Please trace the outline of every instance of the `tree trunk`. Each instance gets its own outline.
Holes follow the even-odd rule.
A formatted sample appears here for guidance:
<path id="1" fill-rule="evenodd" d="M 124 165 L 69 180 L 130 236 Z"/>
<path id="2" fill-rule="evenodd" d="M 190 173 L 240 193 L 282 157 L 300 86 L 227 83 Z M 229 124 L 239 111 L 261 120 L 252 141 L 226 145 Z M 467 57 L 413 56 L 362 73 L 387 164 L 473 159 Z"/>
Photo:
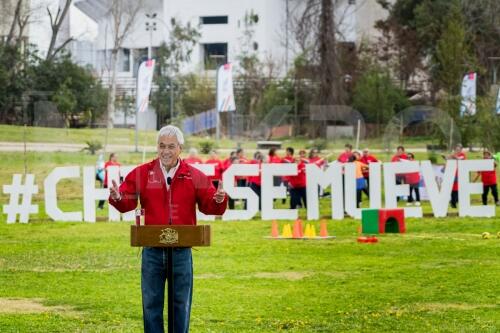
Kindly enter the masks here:
<path id="1" fill-rule="evenodd" d="M 318 51 L 320 63 L 319 74 L 320 79 L 319 100 L 319 104 L 326 105 L 337 105 L 343 103 L 342 83 L 340 70 L 338 63 L 338 55 L 336 49 L 335 24 L 333 0 L 321 0 L 320 26 L 318 36 Z"/>
<path id="2" fill-rule="evenodd" d="M 116 78 L 118 50 L 113 48 L 111 56 L 111 79 L 109 84 L 109 88 L 107 108 L 107 128 L 113 128 L 113 122 L 115 110 L 116 92 Z"/>

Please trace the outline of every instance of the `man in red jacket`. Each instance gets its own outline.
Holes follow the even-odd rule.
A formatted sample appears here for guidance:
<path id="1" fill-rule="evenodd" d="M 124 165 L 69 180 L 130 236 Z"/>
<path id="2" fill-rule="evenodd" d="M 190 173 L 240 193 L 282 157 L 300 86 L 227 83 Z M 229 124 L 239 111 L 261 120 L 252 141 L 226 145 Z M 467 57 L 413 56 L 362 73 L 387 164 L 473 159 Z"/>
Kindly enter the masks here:
<path id="1" fill-rule="evenodd" d="M 227 205 L 227 198 L 220 181 L 217 191 L 213 186 L 208 177 L 179 158 L 184 142 L 183 134 L 177 127 L 169 125 L 162 128 L 158 134 L 157 147 L 158 157 L 152 161 L 141 165 L 137 167 L 129 173 L 119 188 L 114 180 L 110 192 L 109 203 L 122 212 L 129 211 L 135 209 L 139 200 L 141 208 L 145 210 L 145 225 L 171 224 L 178 225 L 196 225 L 196 204 L 201 212 L 211 215 L 223 215 Z M 166 248 L 151 248 L 145 247 L 142 252 L 141 281 L 144 327 L 145 332 L 164 332 L 163 315 L 165 287 L 167 268 L 166 262 L 167 252 Z M 174 297 L 174 312 L 175 332 L 188 332 L 190 315 L 193 283 L 193 276 L 191 248 L 175 248 L 173 255 L 175 292 Z"/>

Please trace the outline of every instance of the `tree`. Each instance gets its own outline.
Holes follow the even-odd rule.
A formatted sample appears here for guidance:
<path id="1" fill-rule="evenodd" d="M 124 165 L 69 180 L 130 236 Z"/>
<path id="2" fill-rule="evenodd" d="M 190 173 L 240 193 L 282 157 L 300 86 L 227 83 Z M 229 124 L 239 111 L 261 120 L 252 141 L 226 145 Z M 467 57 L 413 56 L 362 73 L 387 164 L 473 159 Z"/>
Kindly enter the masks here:
<path id="1" fill-rule="evenodd" d="M 49 61 L 53 59 L 65 46 L 74 39 L 70 37 L 61 43 L 56 48 L 56 43 L 59 32 L 62 25 L 66 17 L 72 2 L 72 0 L 65 0 L 64 7 L 62 8 L 58 6 L 56 15 L 54 16 L 48 6 L 47 11 L 49 16 L 52 33 L 50 42 L 48 50 L 46 56 L 46 60 Z"/>
<path id="2" fill-rule="evenodd" d="M 171 17 L 170 24 L 170 31 L 169 38 L 167 43 L 162 43 L 158 49 L 156 56 L 157 60 L 154 81 L 157 85 L 158 89 L 152 93 L 151 102 L 157 113 L 157 125 L 159 126 L 164 123 L 173 121 L 170 116 L 174 114 L 171 109 L 174 105 L 173 96 L 177 86 L 174 81 L 174 77 L 178 77 L 179 71 L 182 64 L 189 61 L 194 47 L 200 36 L 199 27 L 194 27 L 188 22 L 185 24 Z"/>
<path id="3" fill-rule="evenodd" d="M 65 120 L 66 126 L 70 127 L 74 127 L 76 119 L 75 110 L 77 105 L 77 101 L 75 96 L 73 92 L 69 89 L 68 85 L 71 83 L 71 79 L 66 79 L 52 97 L 52 101 L 57 105 L 58 110 L 61 114 Z"/>
<path id="4" fill-rule="evenodd" d="M 127 35 L 132 31 L 135 24 L 137 13 L 139 13 L 143 5 L 144 0 L 139 0 L 135 1 L 129 0 L 111 0 L 107 15 L 111 18 L 112 41 L 110 70 L 111 74 L 108 97 L 107 108 L 107 128 L 112 128 L 115 109 L 116 95 L 116 78 L 118 53 Z"/>
<path id="5" fill-rule="evenodd" d="M 390 74 L 387 70 L 382 70 L 378 65 L 371 65 L 358 80 L 354 89 L 353 103 L 353 107 L 362 113 L 366 122 L 375 123 L 379 125 L 387 123 L 396 113 L 403 110 L 410 105 L 408 100 L 404 93 L 400 88 L 393 84 Z"/>

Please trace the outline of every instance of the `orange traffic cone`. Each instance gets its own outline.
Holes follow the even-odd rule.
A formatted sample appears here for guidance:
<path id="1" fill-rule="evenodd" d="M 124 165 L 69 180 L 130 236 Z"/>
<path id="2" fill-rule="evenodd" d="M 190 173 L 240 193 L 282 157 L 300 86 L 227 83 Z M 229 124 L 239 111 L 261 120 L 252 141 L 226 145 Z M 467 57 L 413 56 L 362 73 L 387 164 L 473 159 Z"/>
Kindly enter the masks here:
<path id="1" fill-rule="evenodd" d="M 279 234 L 278 225 L 276 221 L 277 220 L 273 220 L 272 222 L 272 226 L 271 235 L 274 239 L 275 238 L 279 237 Z"/>
<path id="2" fill-rule="evenodd" d="M 327 222 L 324 220 L 322 220 L 320 224 L 320 237 L 328 237 Z"/>
<path id="3" fill-rule="evenodd" d="M 302 227 L 300 219 L 297 219 L 294 224 L 293 229 L 293 238 L 302 238 L 303 234 L 302 231 Z"/>
<path id="4" fill-rule="evenodd" d="M 301 219 L 297 219 L 296 222 L 298 224 L 298 228 L 300 232 L 300 237 L 303 237 L 304 235 L 302 221 Z"/>

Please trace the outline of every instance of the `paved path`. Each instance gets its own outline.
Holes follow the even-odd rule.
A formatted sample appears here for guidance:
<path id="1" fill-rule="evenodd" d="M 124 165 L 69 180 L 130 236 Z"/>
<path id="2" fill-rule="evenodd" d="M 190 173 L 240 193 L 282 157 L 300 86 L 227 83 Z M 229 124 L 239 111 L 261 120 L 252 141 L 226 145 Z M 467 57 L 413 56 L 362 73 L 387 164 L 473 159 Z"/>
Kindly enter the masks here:
<path id="1" fill-rule="evenodd" d="M 27 142 L 26 147 L 27 151 L 48 152 L 78 152 L 85 148 L 87 144 L 59 143 Z M 21 142 L 0 142 L 0 151 L 13 152 L 20 151 L 24 151 L 24 144 Z M 135 149 L 135 145 L 121 145 L 109 144 L 107 150 L 109 152 L 133 152 Z M 333 154 L 342 152 L 344 149 L 335 149 L 331 150 L 325 150 L 324 153 L 329 154 L 333 153 Z M 407 149 L 412 152 L 427 152 L 426 148 L 411 148 Z M 156 146 L 146 146 L 146 152 L 150 153 L 156 151 Z M 235 149 L 225 148 L 217 149 L 220 153 L 228 153 Z M 381 149 L 373 149 L 370 151 L 379 153 L 384 151 Z M 143 152 L 143 146 L 139 144 L 139 151 Z M 256 149 L 246 149 L 249 151 L 253 151 Z"/>

